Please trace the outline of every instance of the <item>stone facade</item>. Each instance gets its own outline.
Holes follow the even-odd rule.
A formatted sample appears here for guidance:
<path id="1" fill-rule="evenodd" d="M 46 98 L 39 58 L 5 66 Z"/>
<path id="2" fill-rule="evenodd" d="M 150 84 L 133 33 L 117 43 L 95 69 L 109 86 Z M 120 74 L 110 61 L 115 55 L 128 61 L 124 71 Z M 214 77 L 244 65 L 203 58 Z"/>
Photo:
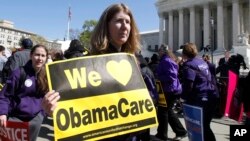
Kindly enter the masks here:
<path id="1" fill-rule="evenodd" d="M 1 20 L 0 23 L 0 45 L 3 45 L 4 47 L 11 48 L 20 48 L 19 44 L 19 40 L 23 37 L 28 38 L 32 35 L 36 35 L 33 33 L 29 32 L 14 28 L 14 23 L 10 21 L 5 20 Z"/>
<path id="2" fill-rule="evenodd" d="M 2 45 L 7 48 L 20 48 L 19 42 L 22 37 L 27 38 L 29 38 L 34 35 L 35 37 L 36 35 L 37 34 L 30 32 L 14 28 L 14 23 L 10 21 L 4 20 L 0 20 L 0 45 Z M 57 41 L 46 41 L 45 45 L 50 49 L 51 48 L 61 48 L 62 45 L 61 44 L 56 42 Z"/>
<path id="3" fill-rule="evenodd" d="M 152 31 L 148 31 L 142 32 L 140 33 L 141 39 L 141 46 L 142 44 L 141 49 L 142 55 L 145 57 L 150 57 L 154 54 L 152 53 L 158 53 L 159 43 L 159 30 L 156 30 Z"/>
<path id="4" fill-rule="evenodd" d="M 171 47 L 172 46 L 174 50 L 178 50 L 180 45 L 188 42 L 192 42 L 196 43 L 197 47 L 200 49 L 206 45 L 210 45 L 217 51 L 231 50 L 235 44 L 237 46 L 238 36 L 245 33 L 250 34 L 250 0 L 159 0 L 155 4 L 158 12 L 160 25 L 159 32 L 159 44 L 166 43 Z"/>

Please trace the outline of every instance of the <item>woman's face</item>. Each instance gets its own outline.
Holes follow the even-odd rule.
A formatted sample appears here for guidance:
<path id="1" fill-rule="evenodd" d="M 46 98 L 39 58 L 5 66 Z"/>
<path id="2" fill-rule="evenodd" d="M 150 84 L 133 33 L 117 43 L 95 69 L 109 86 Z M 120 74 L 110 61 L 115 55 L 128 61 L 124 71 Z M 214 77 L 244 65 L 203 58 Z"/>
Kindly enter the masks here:
<path id="1" fill-rule="evenodd" d="M 109 23 L 109 27 L 110 41 L 113 45 L 117 47 L 121 47 L 128 39 L 130 34 L 131 26 L 130 16 L 125 13 L 122 11 L 118 13 L 114 15 L 114 16 Z"/>
<path id="2" fill-rule="evenodd" d="M 33 67 L 35 70 L 36 71 L 37 71 L 46 63 L 47 59 L 47 55 L 46 51 L 43 47 L 39 47 L 37 48 L 36 48 L 34 52 L 33 51 L 33 55 L 32 53 L 30 57 L 31 58 Z"/>

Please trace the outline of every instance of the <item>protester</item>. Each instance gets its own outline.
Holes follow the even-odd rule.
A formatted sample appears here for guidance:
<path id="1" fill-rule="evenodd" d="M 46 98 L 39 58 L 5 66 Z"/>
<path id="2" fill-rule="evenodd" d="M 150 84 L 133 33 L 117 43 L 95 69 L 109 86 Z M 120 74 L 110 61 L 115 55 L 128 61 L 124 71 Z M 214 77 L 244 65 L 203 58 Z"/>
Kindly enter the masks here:
<path id="1" fill-rule="evenodd" d="M 8 58 L 8 60 L 4 66 L 3 69 L 3 76 L 2 74 L 3 83 L 5 83 L 8 77 L 12 72 L 14 70 L 25 65 L 29 60 L 30 58 L 30 49 L 32 48 L 33 44 L 32 40 L 28 38 L 21 40 L 21 44 L 22 50 L 20 51 L 18 51 Z"/>
<path id="2" fill-rule="evenodd" d="M 69 48 L 64 52 L 64 57 L 67 59 L 78 57 L 80 57 L 84 56 L 83 51 L 84 53 L 84 48 L 82 44 L 79 40 L 75 39 L 71 41 L 70 44 Z"/>
<path id="3" fill-rule="evenodd" d="M 144 59 L 145 59 L 147 64 L 149 64 L 150 60 L 150 58 L 148 57 L 144 57 Z"/>
<path id="4" fill-rule="evenodd" d="M 178 114 L 178 115 L 182 115 L 183 113 L 183 102 L 181 98 L 179 98 L 175 100 L 174 106 L 173 108 L 174 112 Z M 181 84 L 182 84 L 183 68 L 183 64 L 184 62 L 182 57 L 180 56 L 178 56 L 176 60 L 176 62 L 178 65 L 178 78 Z"/>
<path id="5" fill-rule="evenodd" d="M 216 74 L 220 73 L 219 74 L 218 89 L 219 90 L 220 98 L 219 102 L 220 106 L 219 110 L 218 117 L 222 117 L 224 115 L 226 104 L 227 95 L 228 79 L 229 64 L 228 63 L 230 57 L 230 53 L 229 51 L 225 51 L 224 53 L 224 57 L 220 58 L 219 63 L 218 61 L 218 65 L 216 69 Z"/>
<path id="6" fill-rule="evenodd" d="M 140 44 L 139 33 L 135 21 L 131 12 L 127 6 L 123 4 L 113 4 L 106 9 L 102 14 L 92 34 L 91 39 L 91 54 L 94 55 L 114 53 L 123 52 L 134 54 L 139 50 Z M 45 95 L 43 102 L 44 109 L 48 114 L 52 114 L 55 108 L 56 108 L 56 104 L 60 97 L 59 92 L 51 91 Z M 127 135 L 122 135 L 115 137 L 104 139 L 108 141 L 112 140 L 119 141 L 124 141 L 131 140 L 134 136 L 131 134 L 125 134 Z"/>
<path id="7" fill-rule="evenodd" d="M 237 55 L 233 55 L 229 58 L 228 63 L 228 69 L 233 72 L 239 76 L 240 75 L 240 71 L 241 65 L 244 70 L 247 69 L 247 68 L 244 58 L 241 54 L 235 54 Z"/>
<path id="8" fill-rule="evenodd" d="M 51 59 L 51 62 L 58 61 L 59 60 L 63 60 L 64 59 L 64 55 L 61 49 L 57 48 L 53 48 L 49 51 L 49 56 L 47 57 Z"/>
<path id="9" fill-rule="evenodd" d="M 151 69 L 155 76 L 155 72 L 157 67 L 159 63 L 159 56 L 158 55 L 154 53 L 151 57 L 151 61 L 148 65 L 150 69 Z"/>
<path id="10" fill-rule="evenodd" d="M 154 75 L 150 68 L 148 67 L 147 62 L 144 57 L 140 54 L 136 54 L 137 61 L 139 65 L 142 76 L 147 87 L 150 95 L 155 105 L 157 105 L 158 99 L 159 97 L 157 91 L 155 79 Z"/>
<path id="11" fill-rule="evenodd" d="M 225 51 L 224 56 L 223 58 L 220 58 L 218 65 L 218 67 L 216 69 L 216 74 L 220 73 L 220 77 L 225 78 L 221 80 L 227 80 L 228 76 L 228 68 L 229 70 L 228 65 L 228 61 L 230 57 L 230 53 L 229 51 Z"/>
<path id="12" fill-rule="evenodd" d="M 213 84 L 215 84 L 218 95 L 219 95 L 218 87 L 217 87 L 216 72 L 216 68 L 214 64 L 210 62 L 211 58 L 210 55 L 206 54 L 205 53 L 202 57 L 204 61 L 208 64 L 209 70 L 210 71 Z"/>
<path id="13" fill-rule="evenodd" d="M 157 131 L 156 137 L 162 140 L 167 140 L 168 138 L 168 122 L 175 133 L 176 137 L 172 140 L 180 140 L 185 137 L 187 136 L 187 132 L 179 120 L 176 114 L 173 110 L 174 103 L 177 98 L 179 98 L 182 91 L 182 88 L 178 78 L 178 66 L 174 59 L 176 59 L 174 55 L 168 48 L 166 45 L 162 45 L 158 51 L 160 59 L 160 63 L 156 69 L 156 77 L 161 83 L 165 97 L 166 97 L 167 107 L 158 106 L 158 110 L 157 114 L 159 125 Z"/>
<path id="14" fill-rule="evenodd" d="M 5 54 L 5 47 L 0 45 L 0 83 L 2 83 L 2 71 L 3 67 L 7 61 L 7 58 Z"/>
<path id="15" fill-rule="evenodd" d="M 44 96 L 47 91 L 48 93 L 48 87 L 45 70 L 44 64 L 46 63 L 47 59 L 48 51 L 45 46 L 41 45 L 35 45 L 31 50 L 30 55 L 30 59 L 26 65 L 17 69 L 13 71 L 9 78 L 7 80 L 5 85 L 0 93 L 0 127 L 6 127 L 6 121 L 29 122 L 30 141 L 36 141 L 41 125 L 43 120 L 44 114 L 41 104 Z"/>
<path id="16" fill-rule="evenodd" d="M 212 81 L 215 85 L 216 86 L 216 90 L 219 96 L 219 88 L 220 84 L 217 82 L 216 75 L 216 66 L 212 63 L 210 62 L 211 58 L 210 55 L 206 54 L 205 55 L 204 53 L 202 57 L 204 61 L 208 64 L 209 70 L 211 74 Z M 213 103 L 216 104 L 216 109 L 214 117 L 219 118 L 221 118 L 223 114 L 222 113 L 224 110 L 221 109 L 220 101 L 224 101 L 219 97 L 219 98 L 217 102 L 218 103 Z"/>
<path id="17" fill-rule="evenodd" d="M 230 57 L 230 53 L 229 51 L 225 51 L 224 56 L 225 57 L 220 58 L 218 65 L 218 67 L 216 69 L 216 74 L 220 73 L 218 74 L 220 74 L 220 79 L 219 79 L 221 83 L 224 83 L 227 87 L 228 79 L 228 73 L 229 67 L 228 62 Z"/>
<path id="18" fill-rule="evenodd" d="M 178 78 L 180 82 L 181 84 L 182 82 L 183 68 L 183 65 L 184 61 L 182 57 L 178 56 L 177 58 L 178 70 Z"/>
<path id="19" fill-rule="evenodd" d="M 197 50 L 196 45 L 192 43 L 186 43 L 183 48 L 182 55 L 183 53 L 183 59 L 186 60 L 183 65 L 183 94 L 182 96 L 185 101 L 185 103 L 196 106 L 201 107 L 203 111 L 203 117 L 202 115 L 203 125 L 203 129 L 204 141 L 216 141 L 215 136 L 213 132 L 210 127 L 210 124 L 215 111 L 216 103 L 218 97 L 218 93 L 217 93 L 214 85 L 216 85 L 212 83 L 212 77 L 207 63 L 203 60 L 197 57 L 196 57 L 198 53 Z"/>
<path id="20" fill-rule="evenodd" d="M 137 61 L 139 65 L 140 70 L 144 81 L 147 87 L 149 93 L 156 107 L 157 105 L 157 104 L 159 96 L 157 92 L 156 84 L 155 79 L 153 73 L 147 65 L 147 62 L 145 58 L 140 54 L 136 54 Z M 149 141 L 150 137 L 150 129 L 146 129 L 141 131 L 140 131 L 136 137 L 136 141 Z"/>
<path id="21" fill-rule="evenodd" d="M 204 55 L 202 57 L 204 61 L 208 64 L 210 72 L 212 75 L 212 76 L 216 77 L 216 69 L 214 64 L 210 62 L 211 58 L 210 55 L 206 54 L 202 54 Z"/>
<path id="22" fill-rule="evenodd" d="M 244 80 L 243 84 L 243 88 L 241 100 L 242 100 L 244 108 L 244 112 L 246 113 L 246 117 L 245 122 L 244 124 L 250 126 L 250 101 L 249 103 L 250 99 L 250 93 L 249 95 L 250 87 L 249 88 L 250 80 L 250 72 L 248 72 L 248 74 Z"/>

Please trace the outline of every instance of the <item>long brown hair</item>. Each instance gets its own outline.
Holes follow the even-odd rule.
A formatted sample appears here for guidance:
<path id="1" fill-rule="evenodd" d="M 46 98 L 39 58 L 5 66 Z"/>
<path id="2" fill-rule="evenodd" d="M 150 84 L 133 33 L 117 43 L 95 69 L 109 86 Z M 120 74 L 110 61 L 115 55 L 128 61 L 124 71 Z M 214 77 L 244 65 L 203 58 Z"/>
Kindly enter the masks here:
<path id="1" fill-rule="evenodd" d="M 48 92 L 49 88 L 48 90 L 48 83 L 46 74 L 45 65 L 43 65 L 40 70 L 37 74 L 37 80 L 38 94 L 42 94 L 43 95 Z M 48 58 L 48 54 L 49 52 L 46 46 L 38 44 L 34 46 L 31 50 L 30 54 L 32 55 L 38 47 L 39 48 L 43 48 L 46 52 L 46 59 L 47 57 L 46 61 Z"/>
<path id="2" fill-rule="evenodd" d="M 166 44 L 162 44 L 160 47 L 161 52 L 162 51 L 169 57 L 174 61 L 177 63 L 177 58 L 171 49 L 169 49 L 169 48 Z"/>
<path id="3" fill-rule="evenodd" d="M 109 45 L 109 34 L 108 25 L 111 20 L 115 15 L 121 11 L 122 11 L 128 15 L 129 15 L 131 22 L 131 29 L 129 37 L 126 43 L 122 45 L 122 50 L 125 52 L 134 54 L 135 52 L 139 50 L 140 46 L 140 35 L 134 19 L 132 13 L 129 8 L 125 5 L 121 3 L 122 4 L 114 4 L 108 7 L 102 14 L 92 34 L 91 39 L 91 54 L 103 54 L 107 52 Z"/>

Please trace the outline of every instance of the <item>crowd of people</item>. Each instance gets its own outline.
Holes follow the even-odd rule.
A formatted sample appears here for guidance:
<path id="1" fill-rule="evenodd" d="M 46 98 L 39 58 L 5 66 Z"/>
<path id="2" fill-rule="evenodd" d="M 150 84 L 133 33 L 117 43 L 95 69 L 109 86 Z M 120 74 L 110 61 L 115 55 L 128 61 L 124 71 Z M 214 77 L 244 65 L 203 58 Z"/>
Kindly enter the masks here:
<path id="1" fill-rule="evenodd" d="M 221 59 L 217 68 L 210 61 L 210 56 L 205 53 L 203 57 L 198 57 L 198 52 L 195 43 L 187 43 L 182 46 L 182 57 L 176 57 L 172 51 L 168 46 L 163 44 L 159 49 L 157 54 L 153 54 L 151 58 L 144 58 L 140 53 L 140 41 L 139 32 L 132 13 L 126 5 L 122 4 L 113 4 L 106 9 L 102 14 L 92 34 L 91 41 L 91 47 L 89 55 L 96 55 L 122 52 L 134 54 L 137 58 L 140 69 L 145 82 L 157 110 L 157 116 L 159 124 L 157 131 L 156 137 L 162 140 L 169 140 L 168 133 L 168 123 L 176 135 L 172 140 L 180 140 L 187 136 L 188 131 L 180 121 L 177 113 L 173 110 L 177 100 L 191 105 L 203 108 L 204 141 L 214 141 L 216 140 L 210 125 L 212 119 L 216 111 L 216 103 L 223 105 L 226 95 L 228 79 L 228 70 L 233 69 L 239 74 L 237 70 L 239 66 L 232 67 L 235 58 L 240 58 L 240 56 L 229 57 L 229 52 L 225 52 L 225 58 Z M 34 46 L 30 39 L 23 39 L 22 44 L 23 50 L 15 53 L 9 58 L 5 57 L 4 53 L 5 47 L 0 46 L 0 68 L 1 82 L 4 86 L 0 93 L 0 127 L 6 127 L 6 121 L 25 121 L 29 122 L 30 134 L 30 141 L 35 141 L 38 135 L 44 116 L 51 116 L 57 105 L 57 103 L 60 98 L 60 93 L 53 90 L 49 91 L 45 68 L 45 64 L 49 62 L 84 56 L 84 45 L 77 39 L 72 40 L 68 49 L 64 53 L 60 50 L 56 49 L 47 50 L 46 46 L 38 44 Z M 136 139 L 138 141 L 145 141 L 150 140 L 150 134 L 148 129 L 143 132 L 130 133 L 102 140 L 113 141 L 131 141 Z M 162 85 L 165 98 L 166 98 L 167 107 L 157 106 L 158 96 L 155 83 L 156 79 L 160 81 Z M 250 124 L 250 108 L 248 103 L 249 97 L 246 93 L 247 85 L 250 80 L 248 75 L 243 86 L 243 96 L 247 115 L 246 124 Z M 220 105 L 219 113 L 223 113 L 224 107 Z M 220 72 L 220 78 L 217 83 L 216 75 Z M 242 66 L 246 67 L 244 62 Z M 218 82 L 223 85 L 218 85 Z"/>

